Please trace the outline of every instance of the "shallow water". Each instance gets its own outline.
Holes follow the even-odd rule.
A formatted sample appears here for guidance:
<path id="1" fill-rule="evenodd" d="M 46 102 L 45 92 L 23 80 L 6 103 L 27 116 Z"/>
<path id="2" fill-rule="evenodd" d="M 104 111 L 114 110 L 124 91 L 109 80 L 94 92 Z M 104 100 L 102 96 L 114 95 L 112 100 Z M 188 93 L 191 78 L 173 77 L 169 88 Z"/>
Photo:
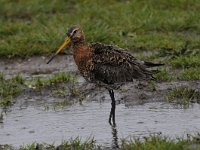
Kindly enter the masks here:
<path id="1" fill-rule="evenodd" d="M 15 146 L 24 145 L 36 142 L 42 143 L 43 142 L 58 144 L 65 140 L 72 138 L 79 137 L 83 140 L 89 137 L 94 137 L 98 144 L 109 146 L 118 144 L 122 138 L 139 137 L 147 135 L 151 133 L 161 133 L 170 137 L 174 137 L 186 135 L 186 133 L 194 133 L 195 131 L 199 131 L 200 115 L 200 105 L 194 103 L 193 107 L 186 109 L 177 109 L 172 105 L 164 103 L 147 103 L 143 105 L 139 105 L 127 107 L 123 104 L 118 104 L 116 110 L 116 119 L 117 127 L 113 128 L 109 125 L 108 120 L 110 109 L 110 102 L 106 101 L 101 103 L 97 102 L 84 102 L 82 105 L 76 104 L 63 109 L 54 110 L 54 109 L 45 110 L 44 106 L 30 105 L 27 107 L 20 107 L 16 106 L 12 108 L 12 111 L 7 114 L 4 119 L 2 124 L 0 124 L 0 144 L 12 144 Z"/>

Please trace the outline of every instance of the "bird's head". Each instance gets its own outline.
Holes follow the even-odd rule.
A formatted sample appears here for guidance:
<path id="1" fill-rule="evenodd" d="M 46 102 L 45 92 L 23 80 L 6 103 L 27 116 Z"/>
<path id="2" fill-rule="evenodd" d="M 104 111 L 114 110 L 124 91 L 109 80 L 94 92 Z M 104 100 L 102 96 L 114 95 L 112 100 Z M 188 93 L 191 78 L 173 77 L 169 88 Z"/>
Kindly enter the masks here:
<path id="1" fill-rule="evenodd" d="M 85 39 L 84 34 L 80 26 L 78 25 L 74 25 L 76 26 L 73 26 L 70 28 L 69 29 L 67 33 L 66 32 L 67 36 L 64 42 L 58 49 L 54 55 L 52 55 L 52 56 L 47 63 L 47 64 L 51 62 L 55 56 L 61 52 L 64 47 L 65 47 L 70 43 L 76 44 L 81 43 L 83 43 Z"/>
<path id="2" fill-rule="evenodd" d="M 78 25 L 74 25 L 76 26 L 71 27 L 66 34 L 67 34 L 67 36 L 71 39 L 72 43 L 76 44 L 74 43 L 80 43 L 84 42 L 85 39 L 84 34 L 80 26 Z"/>

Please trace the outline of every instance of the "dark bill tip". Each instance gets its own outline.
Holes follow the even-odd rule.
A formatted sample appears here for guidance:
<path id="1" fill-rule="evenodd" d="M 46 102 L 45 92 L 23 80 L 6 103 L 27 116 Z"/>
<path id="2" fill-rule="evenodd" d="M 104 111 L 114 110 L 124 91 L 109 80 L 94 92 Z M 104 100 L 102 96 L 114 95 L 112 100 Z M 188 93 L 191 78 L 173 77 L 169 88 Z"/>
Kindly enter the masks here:
<path id="1" fill-rule="evenodd" d="M 48 64 L 53 60 L 56 55 L 55 54 L 51 56 L 47 63 Z"/>

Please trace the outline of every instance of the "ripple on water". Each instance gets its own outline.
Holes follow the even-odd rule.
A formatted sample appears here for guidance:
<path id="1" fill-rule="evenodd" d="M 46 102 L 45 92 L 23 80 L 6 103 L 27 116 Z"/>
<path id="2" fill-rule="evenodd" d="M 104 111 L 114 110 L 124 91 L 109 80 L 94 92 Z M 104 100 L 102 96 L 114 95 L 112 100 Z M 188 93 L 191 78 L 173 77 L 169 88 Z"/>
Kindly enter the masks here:
<path id="1" fill-rule="evenodd" d="M 116 112 L 116 117 L 117 127 L 112 129 L 108 122 L 108 118 L 110 110 L 110 102 L 105 102 L 101 103 L 95 102 L 85 102 L 81 105 L 77 104 L 67 108 L 59 110 L 45 110 L 41 107 L 28 106 L 26 109 L 20 109 L 20 107 L 13 107 L 11 112 L 6 115 L 3 122 L 0 126 L 0 144 L 12 144 L 15 146 L 37 142 L 43 142 L 59 144 L 64 140 L 80 136 L 83 140 L 89 137 L 94 137 L 98 144 L 108 146 L 118 139 L 124 138 L 137 137 L 148 135 L 151 133 L 161 133 L 170 137 L 183 136 L 184 134 L 194 132 L 199 130 L 200 115 L 200 105 L 194 103 L 193 107 L 186 109 L 178 109 L 173 107 L 172 105 L 160 103 L 149 103 L 142 105 L 133 106 L 129 108 L 122 104 L 117 105 Z"/>

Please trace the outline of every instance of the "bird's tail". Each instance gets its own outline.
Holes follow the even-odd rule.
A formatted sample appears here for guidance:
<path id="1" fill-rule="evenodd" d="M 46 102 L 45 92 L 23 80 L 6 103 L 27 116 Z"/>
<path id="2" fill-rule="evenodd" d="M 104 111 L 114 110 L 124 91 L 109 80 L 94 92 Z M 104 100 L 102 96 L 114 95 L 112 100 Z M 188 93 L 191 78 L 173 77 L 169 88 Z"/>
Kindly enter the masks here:
<path id="1" fill-rule="evenodd" d="M 160 73 L 160 70 L 151 70 L 151 72 L 152 74 L 156 74 Z"/>
<path id="2" fill-rule="evenodd" d="M 145 61 L 144 64 L 147 68 L 154 67 L 163 66 L 165 64 L 158 63 L 154 63 Z M 155 71 L 156 71 L 156 70 L 155 69 Z M 157 73 L 158 73 L 158 72 L 157 71 Z"/>

